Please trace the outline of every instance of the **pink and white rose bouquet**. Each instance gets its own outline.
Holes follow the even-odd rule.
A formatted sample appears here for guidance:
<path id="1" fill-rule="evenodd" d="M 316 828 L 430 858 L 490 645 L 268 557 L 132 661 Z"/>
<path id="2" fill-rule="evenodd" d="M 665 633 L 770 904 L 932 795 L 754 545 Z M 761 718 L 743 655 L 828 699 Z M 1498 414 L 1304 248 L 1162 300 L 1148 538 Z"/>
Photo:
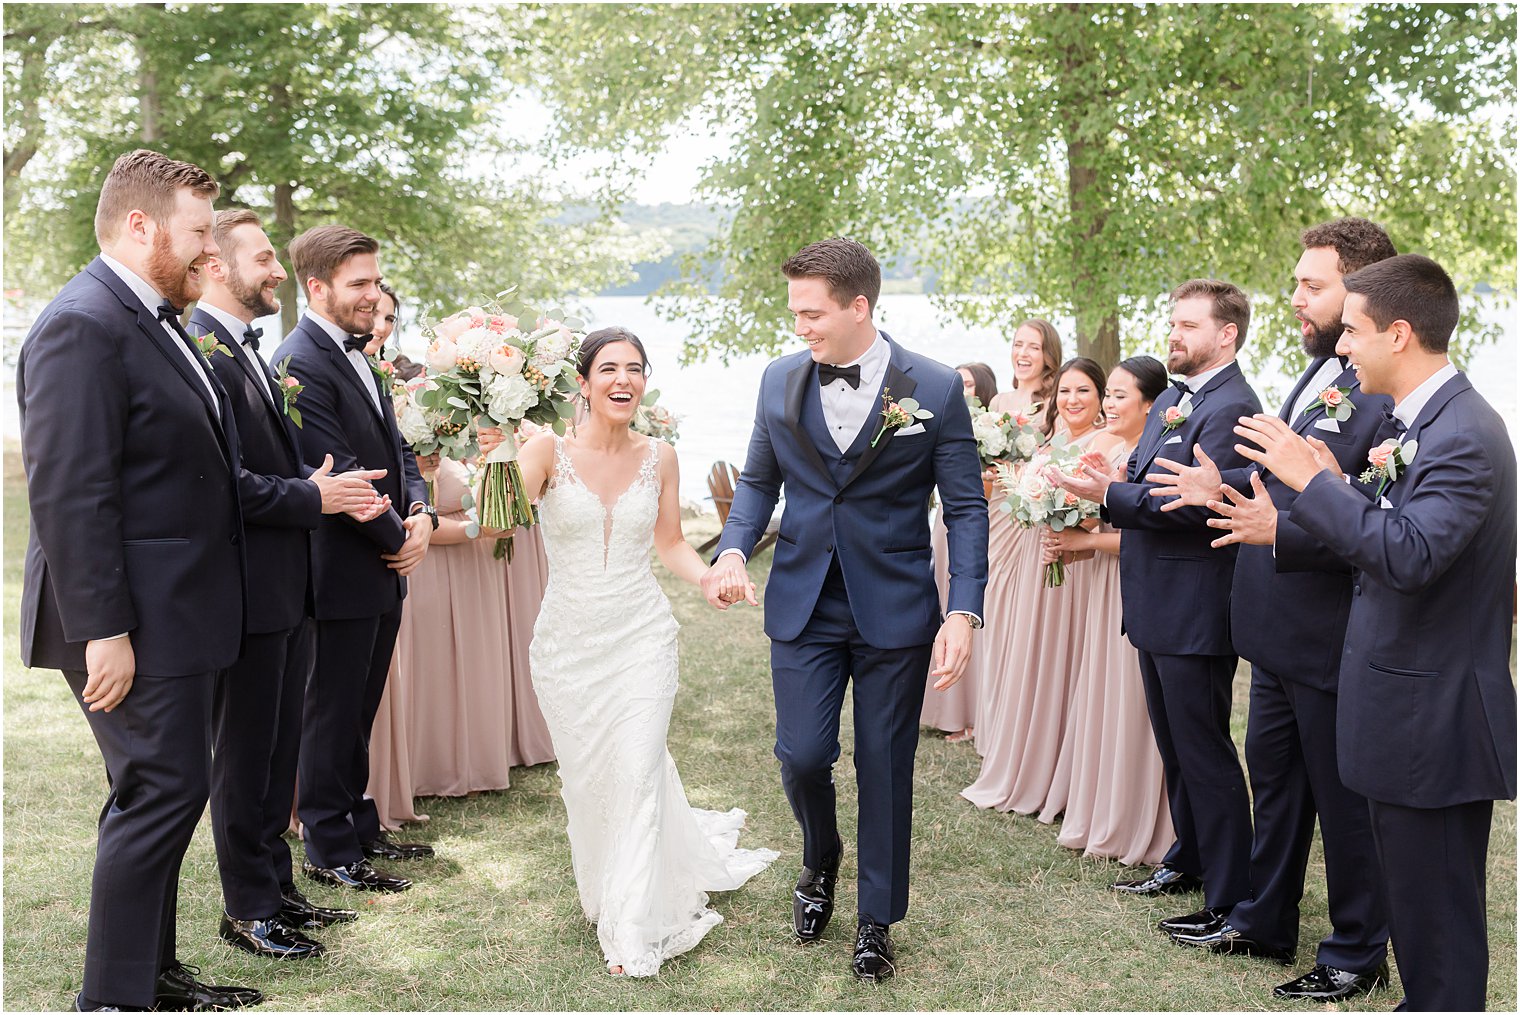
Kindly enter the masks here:
<path id="1" fill-rule="evenodd" d="M 1044 438 L 1035 422 L 1040 407 L 1037 403 L 1025 411 L 1016 413 L 998 412 L 984 408 L 974 399 L 968 399 L 972 417 L 972 427 L 983 469 L 1001 462 L 1025 462 L 1032 457 Z"/>
<path id="2" fill-rule="evenodd" d="M 1052 467 L 1067 477 L 1081 474 L 1080 450 L 1058 436 L 1045 451 L 1040 452 L 1020 470 L 1000 463 L 997 467 L 999 481 L 1007 496 L 1000 508 L 1019 524 L 1027 528 L 1042 526 L 1057 532 L 1080 525 L 1083 521 L 1098 517 L 1099 505 L 1082 499 L 1058 486 L 1048 478 L 1047 473 Z M 1058 560 L 1046 566 L 1045 587 L 1056 587 L 1065 583 L 1065 564 Z"/>
<path id="3" fill-rule="evenodd" d="M 658 403 L 660 393 L 657 389 L 646 392 L 630 424 L 635 432 L 663 440 L 674 446 L 678 436 L 680 417 Z"/>

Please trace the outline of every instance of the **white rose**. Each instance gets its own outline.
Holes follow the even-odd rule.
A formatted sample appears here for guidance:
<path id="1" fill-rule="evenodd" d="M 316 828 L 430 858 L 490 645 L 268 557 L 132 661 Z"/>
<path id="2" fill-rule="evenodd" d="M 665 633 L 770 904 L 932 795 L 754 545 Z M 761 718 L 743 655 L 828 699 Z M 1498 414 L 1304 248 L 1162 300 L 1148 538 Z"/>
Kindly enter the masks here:
<path id="1" fill-rule="evenodd" d="M 573 338 L 569 330 L 561 330 L 539 338 L 531 361 L 534 366 L 541 368 L 547 367 L 563 359 L 568 354 Z"/>
<path id="2" fill-rule="evenodd" d="M 1021 457 L 1027 458 L 1033 454 L 1038 445 L 1038 439 L 1034 434 L 1024 433 L 1018 436 L 1014 443 L 1015 448 Z"/>
<path id="3" fill-rule="evenodd" d="M 538 404 L 539 392 L 519 374 L 509 375 L 498 374 L 490 382 L 485 391 L 486 401 L 492 416 L 499 420 L 518 420 L 531 408 Z"/>
<path id="4" fill-rule="evenodd" d="M 432 437 L 432 429 L 420 407 L 407 398 L 398 419 L 398 425 L 404 440 L 410 445 L 416 445 Z"/>

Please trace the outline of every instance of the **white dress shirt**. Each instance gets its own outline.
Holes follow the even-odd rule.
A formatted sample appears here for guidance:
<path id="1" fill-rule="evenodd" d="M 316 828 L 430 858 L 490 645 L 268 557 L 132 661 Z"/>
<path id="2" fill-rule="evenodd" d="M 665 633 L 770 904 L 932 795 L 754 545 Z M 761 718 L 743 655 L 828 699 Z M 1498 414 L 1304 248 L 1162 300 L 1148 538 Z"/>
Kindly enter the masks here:
<path id="1" fill-rule="evenodd" d="M 1328 388 L 1344 369 L 1338 357 L 1332 356 L 1326 359 L 1314 376 L 1300 393 L 1293 406 L 1289 421 L 1290 425 L 1299 418 L 1308 406 L 1318 399 L 1321 392 Z"/>
<path id="2" fill-rule="evenodd" d="M 151 314 L 157 315 L 159 306 L 166 300 L 148 281 L 114 258 L 102 253 L 100 259 L 124 281 Z M 172 340 L 172 344 L 187 360 L 209 396 L 214 410 L 220 418 L 220 405 L 202 355 L 188 347 L 168 320 L 158 322 Z"/>
<path id="3" fill-rule="evenodd" d="M 860 384 L 853 388 L 842 378 L 837 378 L 820 387 L 820 398 L 824 419 L 830 434 L 841 453 L 847 451 L 880 404 L 879 392 L 890 360 L 890 348 L 877 332 L 867 350 L 855 360 L 839 366 L 860 366 Z"/>
<path id="4" fill-rule="evenodd" d="M 1411 427 L 1425 406 L 1438 390 L 1447 382 L 1458 375 L 1458 369 L 1448 361 L 1433 374 L 1407 395 L 1392 410 L 1393 416 L 1405 425 L 1406 430 Z"/>
<path id="5" fill-rule="evenodd" d="M 372 403 L 376 412 L 383 416 L 378 390 L 375 385 L 373 372 L 367 359 L 361 350 L 356 349 L 352 350 L 345 349 L 345 342 L 350 337 L 349 333 L 314 310 L 308 308 L 306 314 L 310 319 L 325 331 L 338 347 L 339 351 L 350 363 L 361 382 L 362 387 L 370 394 Z"/>
<path id="6" fill-rule="evenodd" d="M 254 377 L 265 381 L 256 385 L 264 394 L 273 405 L 273 394 L 267 381 L 267 376 L 263 362 L 244 339 L 244 333 L 252 325 L 237 318 L 228 312 L 201 301 L 197 307 L 218 321 L 234 339 L 234 355 L 244 356 Z"/>

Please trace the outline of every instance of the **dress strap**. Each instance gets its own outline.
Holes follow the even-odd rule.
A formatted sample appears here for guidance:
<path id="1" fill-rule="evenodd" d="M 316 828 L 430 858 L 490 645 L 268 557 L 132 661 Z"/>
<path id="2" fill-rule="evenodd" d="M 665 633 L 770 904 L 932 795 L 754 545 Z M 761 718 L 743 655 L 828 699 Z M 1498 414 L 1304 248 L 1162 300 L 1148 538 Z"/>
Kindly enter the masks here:
<path id="1" fill-rule="evenodd" d="M 564 438 L 556 433 L 555 438 L 555 467 L 551 485 L 556 485 L 561 478 L 577 478 L 573 464 L 564 446 Z"/>
<path id="2" fill-rule="evenodd" d="M 640 479 L 652 485 L 658 490 L 658 468 L 661 439 L 651 436 L 647 436 L 648 444 L 648 450 L 640 469 Z"/>

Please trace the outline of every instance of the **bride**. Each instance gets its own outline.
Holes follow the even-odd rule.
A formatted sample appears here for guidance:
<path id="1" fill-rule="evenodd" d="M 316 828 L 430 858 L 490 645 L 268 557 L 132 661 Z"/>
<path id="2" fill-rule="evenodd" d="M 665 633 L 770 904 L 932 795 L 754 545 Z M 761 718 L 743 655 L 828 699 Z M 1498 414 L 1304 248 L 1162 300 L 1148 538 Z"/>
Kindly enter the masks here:
<path id="1" fill-rule="evenodd" d="M 525 444 L 518 457 L 526 489 L 538 499 L 550 574 L 530 649 L 532 680 L 557 753 L 574 870 L 584 913 L 594 922 L 610 974 L 655 976 L 662 961 L 692 949 L 723 916 L 708 908 L 707 892 L 736 889 L 778 857 L 776 851 L 736 849 L 744 811 L 715 812 L 691 809 L 665 741 L 678 681 L 677 622 L 652 572 L 648 552 L 652 542 L 667 569 L 696 585 L 707 567 L 683 537 L 679 512 L 677 459 L 672 446 L 629 429 L 645 389 L 648 361 L 639 339 L 623 328 L 605 328 L 586 336 L 578 364 L 581 392 L 589 411 L 572 439 L 544 430 Z M 751 585 L 723 590 L 728 601 L 754 597 Z M 482 430 L 482 448 L 487 451 L 502 439 L 499 431 Z"/>

